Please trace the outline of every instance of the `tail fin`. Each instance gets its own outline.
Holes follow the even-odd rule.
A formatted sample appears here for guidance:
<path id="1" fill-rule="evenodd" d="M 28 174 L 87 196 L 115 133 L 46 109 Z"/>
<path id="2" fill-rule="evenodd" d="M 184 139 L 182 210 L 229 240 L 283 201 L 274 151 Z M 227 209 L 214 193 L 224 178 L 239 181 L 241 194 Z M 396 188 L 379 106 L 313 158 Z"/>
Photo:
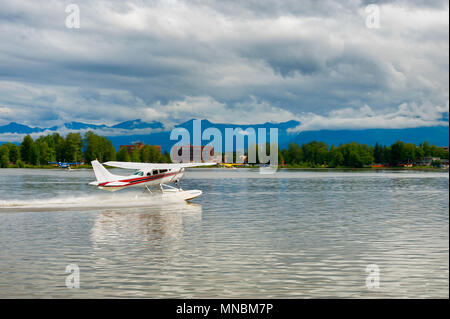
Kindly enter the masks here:
<path id="1" fill-rule="evenodd" d="M 102 182 L 113 181 L 115 178 L 115 176 L 108 171 L 105 167 L 96 160 L 95 160 L 91 162 L 96 177 L 98 182 Z"/>

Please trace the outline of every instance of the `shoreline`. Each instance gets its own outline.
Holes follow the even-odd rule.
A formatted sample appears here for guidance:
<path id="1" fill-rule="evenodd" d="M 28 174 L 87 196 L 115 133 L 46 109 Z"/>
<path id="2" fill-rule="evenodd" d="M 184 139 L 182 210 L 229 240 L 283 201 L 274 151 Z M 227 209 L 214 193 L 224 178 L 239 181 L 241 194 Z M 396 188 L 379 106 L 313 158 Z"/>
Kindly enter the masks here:
<path id="1" fill-rule="evenodd" d="M 278 167 L 278 170 L 309 170 L 326 171 L 333 170 L 340 171 L 338 170 L 365 171 L 384 171 L 388 170 L 395 171 L 426 171 L 445 172 L 449 172 L 449 168 L 422 167 L 364 167 L 360 168 L 350 167 L 307 167 L 301 166 L 297 167 L 293 166 L 287 167 Z M 69 170 L 64 168 L 55 167 L 51 165 L 26 165 L 23 167 L 18 167 L 12 165 L 12 166 L 0 169 L 16 169 L 20 168 L 25 169 L 48 169 Z M 72 170 L 81 169 L 87 169 L 92 170 L 92 165 L 79 165 L 72 168 Z M 231 169 L 226 167 L 206 166 L 202 167 L 197 168 L 212 168 Z M 235 168 L 249 168 L 251 169 L 260 168 L 260 166 L 244 166 Z"/>

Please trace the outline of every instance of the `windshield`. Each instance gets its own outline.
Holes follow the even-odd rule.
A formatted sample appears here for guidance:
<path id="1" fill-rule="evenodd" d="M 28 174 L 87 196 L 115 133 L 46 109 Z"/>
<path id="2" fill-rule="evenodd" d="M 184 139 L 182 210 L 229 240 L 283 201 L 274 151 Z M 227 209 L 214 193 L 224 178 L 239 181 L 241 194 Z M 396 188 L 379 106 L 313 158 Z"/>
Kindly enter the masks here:
<path id="1" fill-rule="evenodd" d="M 143 172 L 142 171 L 138 171 L 136 172 L 132 175 L 143 176 Z"/>

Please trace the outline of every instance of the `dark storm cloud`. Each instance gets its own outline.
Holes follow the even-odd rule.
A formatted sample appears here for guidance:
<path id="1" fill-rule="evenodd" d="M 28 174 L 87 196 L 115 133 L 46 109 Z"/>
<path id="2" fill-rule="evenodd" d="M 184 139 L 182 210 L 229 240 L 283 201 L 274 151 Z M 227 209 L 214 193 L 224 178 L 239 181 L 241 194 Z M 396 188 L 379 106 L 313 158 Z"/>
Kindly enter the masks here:
<path id="1" fill-rule="evenodd" d="M 438 114 L 448 112 L 448 2 L 444 1 L 274 1 L 76 1 L 81 11 L 81 29 L 69 29 L 65 27 L 67 1 L 54 0 L 43 2 L 19 0 L 13 2 L 0 0 L 0 122 L 15 120 L 35 125 L 73 120 L 113 123 L 117 121 L 139 118 L 164 121 L 168 125 L 194 117 L 206 118 L 217 121 L 248 122 L 296 120 L 315 122 L 310 127 L 316 129 L 322 122 L 332 126 L 333 120 L 351 128 L 351 118 L 376 116 L 380 126 L 439 124 Z M 365 24 L 367 4 L 377 3 L 380 9 L 381 29 L 368 29 Z M 411 111 L 411 118 L 419 117 L 423 122 L 408 121 L 405 109 Z M 425 119 L 425 109 L 435 116 Z M 374 120 L 361 121 L 369 126 Z M 343 122 L 341 116 L 347 116 L 349 120 Z"/>

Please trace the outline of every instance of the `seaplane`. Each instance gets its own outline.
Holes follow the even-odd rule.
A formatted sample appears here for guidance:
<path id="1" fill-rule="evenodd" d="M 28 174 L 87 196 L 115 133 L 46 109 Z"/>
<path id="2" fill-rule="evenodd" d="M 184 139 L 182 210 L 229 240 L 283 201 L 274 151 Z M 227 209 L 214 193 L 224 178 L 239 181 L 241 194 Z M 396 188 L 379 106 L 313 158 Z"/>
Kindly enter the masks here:
<path id="1" fill-rule="evenodd" d="M 59 167 L 60 168 L 71 170 L 71 165 L 81 165 L 85 163 L 81 162 L 69 162 L 71 163 L 65 162 L 48 162 L 48 163 Z"/>
<path id="2" fill-rule="evenodd" d="M 236 169 L 236 166 L 242 166 L 245 164 L 243 163 L 219 163 L 219 166 L 231 169 Z"/>
<path id="3" fill-rule="evenodd" d="M 126 162 L 109 161 L 102 164 L 97 160 L 91 162 L 95 175 L 96 181 L 90 182 L 89 185 L 97 186 L 100 189 L 114 192 L 129 187 L 144 186 L 149 193 L 153 194 L 151 188 L 157 187 L 163 195 L 175 196 L 183 199 L 187 201 L 202 195 L 202 190 L 184 190 L 178 187 L 178 183 L 183 176 L 185 168 L 216 165 L 217 163 L 207 162 L 209 163 L 148 163 Z M 132 175 L 125 176 L 113 174 L 106 169 L 105 166 L 136 170 Z M 172 182 L 175 186 L 167 185 Z"/>

